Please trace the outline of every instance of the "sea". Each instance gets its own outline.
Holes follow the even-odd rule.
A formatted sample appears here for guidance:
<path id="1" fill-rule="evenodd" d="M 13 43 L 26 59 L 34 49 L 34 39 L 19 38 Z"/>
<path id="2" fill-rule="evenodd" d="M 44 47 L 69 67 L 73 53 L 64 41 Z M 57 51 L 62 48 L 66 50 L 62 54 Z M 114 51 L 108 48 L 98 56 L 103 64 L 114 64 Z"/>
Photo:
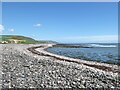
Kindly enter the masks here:
<path id="1" fill-rule="evenodd" d="M 119 55 L 118 50 L 118 44 L 116 43 L 83 43 L 85 44 L 81 43 L 83 44 L 66 44 L 68 45 L 77 46 L 81 45 L 79 46 L 84 46 L 79 48 L 75 48 L 73 47 L 71 48 L 67 47 L 69 48 L 63 47 L 56 47 L 48 48 L 47 51 L 52 53 L 60 55 L 69 57 L 74 58 L 85 60 L 96 61 L 101 62 L 114 63 L 118 63 L 119 59 L 118 60 Z"/>

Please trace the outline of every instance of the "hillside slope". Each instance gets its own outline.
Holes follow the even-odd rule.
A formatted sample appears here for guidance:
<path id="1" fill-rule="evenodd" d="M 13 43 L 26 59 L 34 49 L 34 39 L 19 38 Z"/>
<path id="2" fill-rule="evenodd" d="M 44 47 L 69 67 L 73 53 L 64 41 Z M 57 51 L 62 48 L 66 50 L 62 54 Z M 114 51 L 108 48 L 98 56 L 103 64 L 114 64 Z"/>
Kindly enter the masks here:
<path id="1" fill-rule="evenodd" d="M 0 43 L 14 43 L 21 44 L 19 43 L 24 44 L 31 44 L 44 43 L 57 43 L 53 41 L 46 41 L 48 40 L 45 41 L 41 40 L 39 41 L 29 37 L 16 35 L 0 35 Z"/>

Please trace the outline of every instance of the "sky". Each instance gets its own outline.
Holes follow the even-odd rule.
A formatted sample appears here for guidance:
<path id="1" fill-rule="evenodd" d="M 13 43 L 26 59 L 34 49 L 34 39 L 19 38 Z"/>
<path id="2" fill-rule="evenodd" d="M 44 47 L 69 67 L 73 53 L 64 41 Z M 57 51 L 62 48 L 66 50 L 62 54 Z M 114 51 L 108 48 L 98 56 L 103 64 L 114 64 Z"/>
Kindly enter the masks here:
<path id="1" fill-rule="evenodd" d="M 120 0 L 2 0 L 2 2 L 119 2 Z"/>
<path id="2" fill-rule="evenodd" d="M 118 32 L 118 3 L 116 2 L 55 2 L 7 2 L 3 2 L 2 5 L 2 25 L 0 25 L 0 33 L 1 31 L 3 35 L 21 35 L 31 37 L 38 40 L 51 40 L 64 43 L 96 43 L 103 42 L 101 43 L 112 42 L 117 42 Z"/>

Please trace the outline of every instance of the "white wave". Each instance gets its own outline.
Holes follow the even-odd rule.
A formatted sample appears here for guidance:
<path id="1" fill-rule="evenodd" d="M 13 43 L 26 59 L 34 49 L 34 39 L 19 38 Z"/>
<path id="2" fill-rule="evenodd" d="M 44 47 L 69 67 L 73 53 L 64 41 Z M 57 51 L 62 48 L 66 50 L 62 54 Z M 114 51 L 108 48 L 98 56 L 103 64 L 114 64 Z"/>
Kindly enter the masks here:
<path id="1" fill-rule="evenodd" d="M 89 47 L 117 47 L 117 45 L 106 45 L 94 44 L 90 44 Z"/>

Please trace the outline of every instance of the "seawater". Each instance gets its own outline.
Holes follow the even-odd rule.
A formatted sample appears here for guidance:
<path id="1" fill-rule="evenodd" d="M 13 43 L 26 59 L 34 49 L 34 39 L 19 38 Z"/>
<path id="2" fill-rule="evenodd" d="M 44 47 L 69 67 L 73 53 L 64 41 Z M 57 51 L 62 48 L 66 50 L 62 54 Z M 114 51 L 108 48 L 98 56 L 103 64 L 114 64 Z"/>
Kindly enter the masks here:
<path id="1" fill-rule="evenodd" d="M 49 48 L 46 50 L 49 51 L 49 52 L 64 56 L 75 58 L 85 60 L 99 61 L 102 62 L 118 62 L 118 48 L 117 44 L 83 44 L 81 45 L 88 46 L 90 48 L 67 48 L 61 47 L 63 48 L 59 47 L 55 47 Z M 76 44 L 79 45 L 80 45 L 82 44 Z M 77 45 L 75 44 L 73 44 L 75 45 Z"/>

